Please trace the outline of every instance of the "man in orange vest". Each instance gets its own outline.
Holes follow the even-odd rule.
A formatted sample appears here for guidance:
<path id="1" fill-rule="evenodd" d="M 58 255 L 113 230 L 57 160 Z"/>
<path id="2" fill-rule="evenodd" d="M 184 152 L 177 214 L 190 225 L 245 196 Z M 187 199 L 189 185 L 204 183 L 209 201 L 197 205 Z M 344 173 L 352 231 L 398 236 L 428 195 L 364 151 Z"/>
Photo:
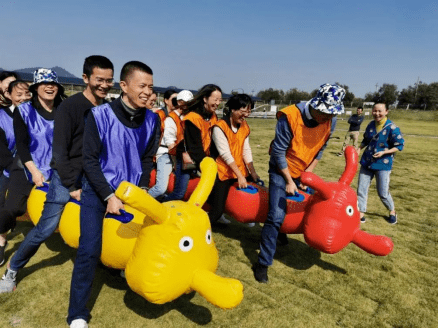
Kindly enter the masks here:
<path id="1" fill-rule="evenodd" d="M 334 116 L 344 112 L 343 99 L 345 95 L 345 90 L 337 85 L 324 84 L 320 88 L 316 96 L 309 101 L 287 107 L 278 112 L 275 138 L 271 144 L 269 168 L 269 212 L 261 233 L 260 251 L 258 261 L 252 267 L 256 281 L 263 283 L 268 283 L 267 269 L 272 263 L 276 248 L 276 241 L 286 213 L 286 195 L 294 195 L 300 186 L 300 174 L 305 171 L 311 171 L 314 166 L 310 166 L 320 150 L 324 149 L 331 133 L 331 121 Z"/>

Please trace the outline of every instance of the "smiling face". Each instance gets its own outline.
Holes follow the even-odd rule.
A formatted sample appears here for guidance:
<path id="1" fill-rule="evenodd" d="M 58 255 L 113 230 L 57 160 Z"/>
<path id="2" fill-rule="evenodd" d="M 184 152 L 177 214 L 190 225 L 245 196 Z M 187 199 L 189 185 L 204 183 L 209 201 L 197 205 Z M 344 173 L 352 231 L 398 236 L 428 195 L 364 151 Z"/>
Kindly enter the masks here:
<path id="1" fill-rule="evenodd" d="M 58 88 L 57 84 L 53 83 L 42 83 L 37 86 L 36 91 L 40 100 L 42 100 L 48 102 L 54 101 L 55 98 L 58 92 Z"/>
<path id="2" fill-rule="evenodd" d="M 204 106 L 207 112 L 210 113 L 214 113 L 217 109 L 222 100 L 222 95 L 220 91 L 216 90 L 211 93 L 211 94 L 208 98 L 204 98 Z"/>
<path id="3" fill-rule="evenodd" d="M 155 108 L 154 107 L 155 103 L 157 99 L 157 94 L 154 93 L 149 97 L 147 106 L 145 106 L 149 109 Z"/>
<path id="4" fill-rule="evenodd" d="M 232 110 L 230 116 L 231 121 L 232 125 L 236 127 L 238 125 L 242 124 L 245 120 L 250 114 L 251 113 L 250 106 L 249 104 L 247 107 L 243 107 L 238 110 Z"/>
<path id="5" fill-rule="evenodd" d="M 387 108 L 386 108 L 385 104 L 379 103 L 377 104 L 375 104 L 372 110 L 372 114 L 376 122 L 380 122 L 381 120 L 387 116 L 388 112 Z"/>
<path id="6" fill-rule="evenodd" d="M 114 84 L 113 75 L 113 69 L 105 69 L 94 67 L 92 73 L 89 78 L 85 73 L 82 77 L 84 81 L 87 86 L 87 89 L 95 99 L 96 101 L 100 101 L 104 99 Z"/>
<path id="7" fill-rule="evenodd" d="M 24 83 L 20 83 L 13 87 L 13 88 L 10 94 L 8 92 L 8 95 L 11 100 L 13 104 L 13 105 L 18 106 L 18 105 L 31 99 L 31 94 L 29 90 L 28 85 Z"/>
<path id="8" fill-rule="evenodd" d="M 16 80 L 17 79 L 13 76 L 12 76 L 5 78 L 0 84 L 0 92 L 4 94 L 7 92 L 8 87 L 11 82 Z"/>
<path id="9" fill-rule="evenodd" d="M 123 99 L 126 104 L 135 109 L 144 108 L 148 106 L 148 100 L 152 93 L 153 89 L 153 76 L 145 72 L 138 70 L 134 70 L 130 75 L 126 77 L 126 81 L 121 81 L 120 85 L 123 92 Z"/>

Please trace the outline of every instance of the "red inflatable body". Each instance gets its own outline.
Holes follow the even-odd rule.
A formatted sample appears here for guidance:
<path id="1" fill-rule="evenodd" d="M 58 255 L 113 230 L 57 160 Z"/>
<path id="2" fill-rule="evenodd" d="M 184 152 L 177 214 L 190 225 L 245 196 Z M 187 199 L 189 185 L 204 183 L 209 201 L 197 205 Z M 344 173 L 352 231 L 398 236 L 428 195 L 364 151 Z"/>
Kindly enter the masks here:
<path id="1" fill-rule="evenodd" d="M 357 204 L 357 196 L 355 191 L 349 186 L 357 172 L 358 155 L 354 147 L 348 146 L 345 152 L 346 165 L 345 170 L 338 182 L 326 182 L 313 173 L 306 172 L 301 175 L 301 182 L 315 190 L 315 194 L 311 195 L 300 191 L 302 201 L 287 200 L 287 210 L 284 222 L 280 229 L 281 232 L 292 234 L 302 233 L 308 245 L 320 251 L 331 254 L 337 253 L 352 242 L 359 247 L 369 253 L 380 256 L 388 255 L 393 249 L 393 243 L 391 239 L 385 236 L 372 235 L 360 229 L 360 216 Z M 228 196 L 225 208 L 225 212 L 238 221 L 244 223 L 265 221 L 268 213 L 268 188 L 252 184 L 257 191 L 249 193 L 232 186 Z M 185 197 L 187 199 L 196 186 L 199 178 L 191 179 Z M 175 178 L 171 175 L 168 191 L 172 191 Z M 153 173 L 151 182 L 156 180 Z"/>

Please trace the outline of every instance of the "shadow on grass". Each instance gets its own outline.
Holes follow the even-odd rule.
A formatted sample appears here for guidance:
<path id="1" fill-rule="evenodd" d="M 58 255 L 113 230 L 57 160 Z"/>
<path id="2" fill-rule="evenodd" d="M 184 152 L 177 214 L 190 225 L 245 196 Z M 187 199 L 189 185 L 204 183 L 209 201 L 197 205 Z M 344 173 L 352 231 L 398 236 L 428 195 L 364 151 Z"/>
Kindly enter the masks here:
<path id="1" fill-rule="evenodd" d="M 307 244 L 292 238 L 288 237 L 289 244 L 285 246 L 277 246 L 274 258 L 286 265 L 297 270 L 306 270 L 316 265 L 324 269 L 346 274 L 346 270 L 321 259 L 321 252 L 308 246 Z M 252 228 L 247 227 L 242 224 L 243 223 L 233 222 L 229 225 L 215 224 L 213 227 L 214 232 L 220 233 L 229 238 L 240 241 L 244 253 L 249 260 L 251 264 L 257 262 L 258 256 L 257 250 L 259 247 L 262 227 L 257 226 Z"/>
<path id="2" fill-rule="evenodd" d="M 175 300 L 161 305 L 154 304 L 149 302 L 142 297 L 131 290 L 128 290 L 124 298 L 126 306 L 142 317 L 149 319 L 156 319 L 164 315 L 173 310 L 176 310 L 193 322 L 199 325 L 206 325 L 210 323 L 212 319 L 212 315 L 209 309 L 192 303 L 191 299 L 195 296 L 195 292 L 183 295 Z"/>

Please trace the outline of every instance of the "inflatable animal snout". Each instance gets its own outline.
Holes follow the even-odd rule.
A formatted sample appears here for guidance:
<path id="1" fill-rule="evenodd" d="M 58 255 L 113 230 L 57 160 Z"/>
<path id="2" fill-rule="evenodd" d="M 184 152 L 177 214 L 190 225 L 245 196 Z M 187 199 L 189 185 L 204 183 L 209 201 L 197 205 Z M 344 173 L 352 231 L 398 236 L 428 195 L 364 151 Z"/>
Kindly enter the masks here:
<path id="1" fill-rule="evenodd" d="M 122 182 L 116 192 L 116 196 L 128 205 L 144 214 L 145 220 L 137 238 L 133 252 L 126 266 L 126 278 L 131 289 L 153 303 L 162 304 L 173 300 L 183 294 L 195 290 L 213 304 L 222 308 L 232 308 L 238 305 L 243 297 L 243 286 L 238 280 L 220 277 L 215 274 L 218 264 L 218 253 L 212 236 L 210 222 L 207 215 L 201 208 L 207 199 L 213 186 L 217 171 L 215 163 L 211 158 L 205 158 L 200 165 L 202 175 L 198 185 L 187 202 L 179 201 L 173 201 L 161 204 L 141 189 L 127 182 Z"/>

